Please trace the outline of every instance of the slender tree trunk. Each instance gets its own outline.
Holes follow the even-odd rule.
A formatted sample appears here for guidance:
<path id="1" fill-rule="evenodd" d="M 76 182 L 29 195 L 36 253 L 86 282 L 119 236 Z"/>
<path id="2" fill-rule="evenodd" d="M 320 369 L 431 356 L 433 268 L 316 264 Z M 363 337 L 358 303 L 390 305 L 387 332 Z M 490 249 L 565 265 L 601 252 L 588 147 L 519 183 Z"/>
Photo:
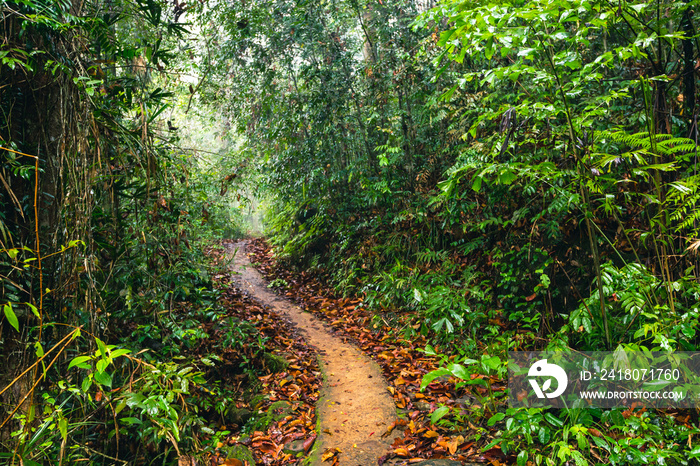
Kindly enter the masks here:
<path id="1" fill-rule="evenodd" d="M 695 94 L 696 90 L 695 75 L 695 64 L 693 44 L 694 29 L 692 21 L 693 12 L 690 6 L 687 6 L 684 13 L 682 23 L 682 28 L 686 38 L 682 40 L 684 60 L 683 79 L 684 86 L 683 99 L 684 112 L 687 122 L 687 133 L 689 138 L 695 139 L 697 134 L 697 129 L 695 125 L 695 102 L 696 98 Z M 684 0 L 688 4 L 689 0 Z"/>

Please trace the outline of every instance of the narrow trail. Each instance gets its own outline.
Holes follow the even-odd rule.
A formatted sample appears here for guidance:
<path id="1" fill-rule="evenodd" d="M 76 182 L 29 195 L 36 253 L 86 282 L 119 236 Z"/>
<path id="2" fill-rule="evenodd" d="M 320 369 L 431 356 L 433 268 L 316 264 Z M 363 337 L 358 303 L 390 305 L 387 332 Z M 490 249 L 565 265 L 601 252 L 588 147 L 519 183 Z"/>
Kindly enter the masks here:
<path id="1" fill-rule="evenodd" d="M 281 315 L 286 317 L 304 333 L 307 343 L 317 348 L 324 373 L 324 383 L 316 409 L 319 425 L 316 452 L 312 457 L 311 466 L 322 466 L 322 453 L 332 449 L 339 449 L 338 457 L 340 466 L 367 466 L 376 465 L 379 458 L 387 452 L 394 436 L 382 439 L 382 435 L 396 419 L 396 409 L 392 398 L 387 390 L 387 385 L 378 365 L 358 349 L 330 333 L 321 321 L 268 289 L 265 280 L 251 265 L 245 252 L 246 241 L 227 245 L 229 255 L 235 253 L 232 269 L 239 274 L 234 278 L 243 289 Z"/>

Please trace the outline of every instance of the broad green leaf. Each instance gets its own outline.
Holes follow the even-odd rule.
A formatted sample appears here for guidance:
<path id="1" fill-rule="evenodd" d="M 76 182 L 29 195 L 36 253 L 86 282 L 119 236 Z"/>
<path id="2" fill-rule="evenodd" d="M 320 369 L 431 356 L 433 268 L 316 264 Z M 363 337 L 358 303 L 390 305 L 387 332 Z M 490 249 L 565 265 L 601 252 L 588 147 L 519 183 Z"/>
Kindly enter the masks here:
<path id="1" fill-rule="evenodd" d="M 696 447 L 692 449 L 689 453 L 688 458 L 699 458 L 700 456 L 700 446 L 696 446 Z"/>
<path id="2" fill-rule="evenodd" d="M 109 360 L 102 358 L 97 361 L 96 366 L 96 371 L 101 372 L 105 371 L 109 365 L 110 364 Z"/>
<path id="3" fill-rule="evenodd" d="M 7 320 L 14 329 L 19 333 L 19 324 L 18 319 L 12 307 L 11 303 L 8 303 L 3 306 L 4 313 Z"/>
<path id="4" fill-rule="evenodd" d="M 417 302 L 421 302 L 423 298 L 421 293 L 419 289 L 415 288 L 413 290 L 414 298 Z"/>
<path id="5" fill-rule="evenodd" d="M 87 393 L 90 388 L 92 385 L 92 378 L 90 377 L 85 377 L 81 385 L 81 388 L 84 393 Z"/>
<path id="6" fill-rule="evenodd" d="M 122 348 L 111 351 L 110 355 L 112 359 L 131 353 L 131 351 L 127 349 Z"/>
<path id="7" fill-rule="evenodd" d="M 115 416 L 119 414 L 127 405 L 126 400 L 123 400 L 119 402 L 116 407 L 114 413 Z"/>
<path id="8" fill-rule="evenodd" d="M 451 373 L 448 369 L 444 368 L 440 368 L 430 372 L 423 376 L 422 382 L 420 388 L 421 392 L 433 381 L 438 378 L 451 375 Z"/>
<path id="9" fill-rule="evenodd" d="M 595 436 L 591 436 L 591 440 L 600 448 L 602 448 L 606 450 L 609 450 L 609 446 L 606 441 L 602 438 L 597 437 Z"/>
<path id="10" fill-rule="evenodd" d="M 498 176 L 498 181 L 499 183 L 504 185 L 508 185 L 515 181 L 517 179 L 517 175 L 510 170 L 508 169 L 504 169 Z"/>
<path id="11" fill-rule="evenodd" d="M 58 427 L 62 438 L 64 441 L 67 437 L 68 423 L 67 419 L 63 418 L 58 421 Z"/>
<path id="12" fill-rule="evenodd" d="M 544 414 L 545 421 L 546 420 L 551 424 L 557 427 L 560 427 L 564 425 L 564 422 L 549 412 L 548 412 Z"/>
<path id="13" fill-rule="evenodd" d="M 527 464 L 528 454 L 527 450 L 522 450 L 517 456 L 516 461 L 518 466 L 526 466 Z"/>
<path id="14" fill-rule="evenodd" d="M 500 357 L 496 356 L 492 356 L 490 357 L 482 357 L 482 361 L 481 362 L 482 366 L 486 369 L 491 369 L 489 370 L 497 371 L 500 367 L 502 363 Z"/>
<path id="15" fill-rule="evenodd" d="M 103 357 L 107 356 L 108 352 L 108 351 L 105 344 L 99 338 L 95 337 L 95 340 L 99 350 L 99 355 Z"/>
<path id="16" fill-rule="evenodd" d="M 142 423 L 143 422 L 139 419 L 135 417 L 124 417 L 126 418 L 121 418 L 119 421 L 127 425 L 132 425 L 136 424 L 141 425 Z"/>
<path id="17" fill-rule="evenodd" d="M 474 179 L 472 186 L 472 190 L 476 192 L 480 191 L 483 179 L 481 176 L 475 176 Z"/>
<path id="18" fill-rule="evenodd" d="M 95 372 L 94 375 L 94 380 L 100 384 L 111 388 L 112 384 L 112 375 L 107 372 Z"/>
<path id="19" fill-rule="evenodd" d="M 68 369 L 72 368 L 73 366 L 77 366 L 83 368 L 88 368 L 89 366 L 83 364 L 87 361 L 91 360 L 93 356 L 78 356 L 73 359 L 69 364 Z"/>
<path id="20" fill-rule="evenodd" d="M 505 418 L 505 414 L 503 413 L 497 413 L 492 416 L 491 416 L 487 422 L 488 427 L 489 426 L 493 426 L 494 425 Z"/>
<path id="21" fill-rule="evenodd" d="M 434 424 L 436 423 L 442 418 L 449 412 L 449 408 L 445 406 L 442 406 L 438 408 L 431 414 L 431 423 Z"/>
<path id="22" fill-rule="evenodd" d="M 470 376 L 465 367 L 460 364 L 450 364 L 447 368 L 451 374 L 460 379 L 465 380 L 469 379 Z"/>
<path id="23" fill-rule="evenodd" d="M 33 304 L 29 303 L 25 303 L 36 317 L 40 319 L 40 315 L 38 309 Z"/>

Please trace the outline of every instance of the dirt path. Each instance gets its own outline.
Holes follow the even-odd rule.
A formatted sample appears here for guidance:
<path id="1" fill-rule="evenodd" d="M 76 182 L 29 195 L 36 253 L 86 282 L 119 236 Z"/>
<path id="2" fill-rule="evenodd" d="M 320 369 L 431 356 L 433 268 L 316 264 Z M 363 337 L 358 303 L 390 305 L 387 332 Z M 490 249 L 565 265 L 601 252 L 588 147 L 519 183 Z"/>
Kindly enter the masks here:
<path id="1" fill-rule="evenodd" d="M 324 373 L 324 385 L 317 407 L 319 422 L 319 435 L 311 463 L 312 466 L 322 466 L 321 455 L 328 450 L 336 448 L 340 450 L 338 457 L 340 466 L 376 466 L 378 458 L 387 452 L 392 438 L 381 439 L 381 436 L 396 419 L 396 409 L 378 365 L 352 345 L 343 342 L 327 330 L 322 322 L 269 290 L 267 284 L 257 271 L 252 267 L 244 251 L 246 243 L 226 244 L 231 255 L 237 248 L 232 269 L 241 274 L 235 277 L 242 289 L 290 320 L 305 333 L 307 342 L 318 349 Z"/>

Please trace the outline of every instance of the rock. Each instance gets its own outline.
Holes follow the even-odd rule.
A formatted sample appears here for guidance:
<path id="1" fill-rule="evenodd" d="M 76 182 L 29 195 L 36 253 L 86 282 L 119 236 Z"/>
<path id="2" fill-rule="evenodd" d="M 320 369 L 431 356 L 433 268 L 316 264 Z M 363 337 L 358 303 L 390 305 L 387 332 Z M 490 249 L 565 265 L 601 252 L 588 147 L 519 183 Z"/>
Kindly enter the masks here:
<path id="1" fill-rule="evenodd" d="M 424 401 L 419 401 L 415 403 L 414 402 L 414 406 L 417 410 L 422 411 L 430 411 L 431 407 L 430 403 L 428 403 Z"/>
<path id="2" fill-rule="evenodd" d="M 197 466 L 198 464 L 195 458 L 187 455 L 183 455 L 178 458 L 178 466 Z"/>
<path id="3" fill-rule="evenodd" d="M 290 414 L 293 409 L 293 405 L 286 401 L 281 400 L 272 404 L 268 409 L 268 414 L 275 422 L 279 421 L 285 417 Z"/>
<path id="4" fill-rule="evenodd" d="M 291 454 L 295 456 L 299 454 L 304 452 L 304 440 L 295 440 L 285 445 L 283 450 L 285 454 L 286 453 Z"/>
<path id="5" fill-rule="evenodd" d="M 251 418 L 253 416 L 253 412 L 251 410 L 244 408 L 238 408 L 231 406 L 226 412 L 226 421 L 229 423 L 234 424 L 240 427 L 244 426 Z"/>
<path id="6" fill-rule="evenodd" d="M 265 366 L 273 373 L 277 373 L 282 372 L 289 366 L 289 362 L 284 358 L 278 355 L 266 352 L 264 355 Z"/>

